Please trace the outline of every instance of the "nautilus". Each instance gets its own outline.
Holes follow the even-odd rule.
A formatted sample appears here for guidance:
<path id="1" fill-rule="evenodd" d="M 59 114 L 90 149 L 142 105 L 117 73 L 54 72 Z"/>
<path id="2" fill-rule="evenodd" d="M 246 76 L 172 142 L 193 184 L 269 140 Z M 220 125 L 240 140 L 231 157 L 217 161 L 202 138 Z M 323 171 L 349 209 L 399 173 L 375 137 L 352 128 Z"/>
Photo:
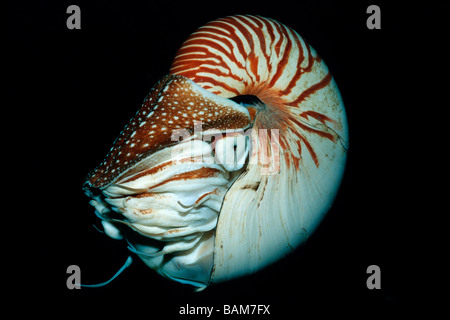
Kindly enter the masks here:
<path id="1" fill-rule="evenodd" d="M 348 143 L 348 128 L 344 105 L 336 83 L 324 62 L 312 47 L 292 29 L 272 19 L 249 15 L 236 15 L 209 22 L 190 35 L 178 51 L 168 73 L 153 87 L 136 114 L 119 135 L 103 162 L 87 176 L 84 189 L 108 236 L 126 241 L 129 250 L 151 268 L 164 277 L 199 288 L 256 272 L 289 254 L 307 239 L 317 227 L 334 201 L 344 173 Z"/>

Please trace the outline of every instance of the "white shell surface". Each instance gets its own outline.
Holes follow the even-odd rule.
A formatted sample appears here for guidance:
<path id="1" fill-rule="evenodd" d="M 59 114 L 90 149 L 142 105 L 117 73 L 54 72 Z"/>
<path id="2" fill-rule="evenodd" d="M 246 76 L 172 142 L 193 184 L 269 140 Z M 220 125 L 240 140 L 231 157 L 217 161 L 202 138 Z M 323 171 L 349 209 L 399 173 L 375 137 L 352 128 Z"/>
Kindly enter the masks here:
<path id="1" fill-rule="evenodd" d="M 293 30 L 274 20 L 256 16 L 243 15 L 223 18 L 209 23 L 190 36 L 178 52 L 171 69 L 172 73 L 182 75 L 220 96 L 255 95 L 263 102 L 263 107 L 253 112 L 252 148 L 248 166 L 227 192 L 220 212 L 215 239 L 214 264 L 211 281 L 219 282 L 254 272 L 283 257 L 305 241 L 316 228 L 330 207 L 336 195 L 344 172 L 348 142 L 348 131 L 344 105 L 336 84 L 325 64 L 312 47 Z"/>
<path id="2" fill-rule="evenodd" d="M 338 143 L 311 134 L 304 134 L 313 146 L 321 165 L 316 166 L 314 160 L 307 154 L 300 159 L 299 170 L 283 161 L 285 154 L 291 151 L 278 149 L 276 145 L 270 148 L 280 153 L 279 162 L 273 156 L 266 167 L 258 163 L 258 153 L 253 153 L 248 166 L 242 175 L 232 186 L 226 194 L 220 214 L 217 228 L 212 281 L 219 282 L 254 272 L 278 260 L 292 251 L 312 234 L 331 206 L 336 195 L 344 172 L 347 146 L 347 133 L 345 113 L 340 113 L 337 118 L 342 125 L 327 129 L 335 131 L 340 127 Z M 335 88 L 331 87 L 319 94 L 336 94 Z M 334 107 L 338 110 L 343 107 L 341 100 L 336 98 Z M 264 167 L 272 168 L 264 171 Z M 256 129 L 252 134 L 257 135 Z"/>

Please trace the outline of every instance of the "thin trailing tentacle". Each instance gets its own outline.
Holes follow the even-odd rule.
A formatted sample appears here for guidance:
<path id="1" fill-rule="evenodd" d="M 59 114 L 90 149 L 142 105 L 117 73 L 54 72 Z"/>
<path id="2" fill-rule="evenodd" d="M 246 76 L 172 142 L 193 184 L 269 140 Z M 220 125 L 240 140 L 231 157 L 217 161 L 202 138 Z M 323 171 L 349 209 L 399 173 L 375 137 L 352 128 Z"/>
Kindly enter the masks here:
<path id="1" fill-rule="evenodd" d="M 124 264 L 110 279 L 106 281 L 101 283 L 88 285 L 84 284 L 75 284 L 82 287 L 91 288 L 96 288 L 104 286 L 109 284 L 110 283 L 122 273 L 126 268 L 130 266 L 133 261 L 132 257 L 130 256 L 129 256 Z"/>

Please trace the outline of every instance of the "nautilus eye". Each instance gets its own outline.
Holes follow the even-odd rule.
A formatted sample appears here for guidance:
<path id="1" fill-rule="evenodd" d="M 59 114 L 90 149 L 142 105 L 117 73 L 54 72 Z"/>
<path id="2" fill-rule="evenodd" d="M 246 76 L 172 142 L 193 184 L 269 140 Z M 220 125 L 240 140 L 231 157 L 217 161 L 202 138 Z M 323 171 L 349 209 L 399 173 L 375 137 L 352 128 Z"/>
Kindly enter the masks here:
<path id="1" fill-rule="evenodd" d="M 274 20 L 257 16 L 238 15 L 212 21 L 194 32 L 179 49 L 168 74 L 153 87 L 138 112 L 120 134 L 103 162 L 88 175 L 84 188 L 103 224 L 105 233 L 113 238 L 127 241 L 129 249 L 146 264 L 164 277 L 201 288 L 215 282 L 223 281 L 255 272 L 276 261 L 294 250 L 314 231 L 332 204 L 340 184 L 344 169 L 348 142 L 347 123 L 344 106 L 337 85 L 322 59 L 295 31 Z"/>

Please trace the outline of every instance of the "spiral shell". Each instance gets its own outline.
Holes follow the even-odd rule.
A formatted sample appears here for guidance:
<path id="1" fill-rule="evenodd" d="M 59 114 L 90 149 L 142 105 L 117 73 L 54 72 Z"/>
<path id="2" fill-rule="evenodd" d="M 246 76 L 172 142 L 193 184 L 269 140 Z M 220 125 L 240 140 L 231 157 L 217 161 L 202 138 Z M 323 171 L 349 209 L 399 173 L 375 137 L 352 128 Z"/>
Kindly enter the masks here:
<path id="1" fill-rule="evenodd" d="M 115 239 L 126 238 L 132 250 L 148 265 L 165 277 L 199 287 L 255 272 L 291 252 L 313 232 L 333 202 L 344 171 L 348 138 L 345 110 L 337 85 L 321 58 L 295 31 L 274 20 L 257 16 L 239 15 L 215 20 L 200 28 L 189 37 L 179 50 L 168 74 L 153 88 L 136 115 L 122 132 L 103 163 L 88 176 L 85 189 L 105 227 L 105 232 Z M 238 104 L 240 96 L 258 97 Z"/>

